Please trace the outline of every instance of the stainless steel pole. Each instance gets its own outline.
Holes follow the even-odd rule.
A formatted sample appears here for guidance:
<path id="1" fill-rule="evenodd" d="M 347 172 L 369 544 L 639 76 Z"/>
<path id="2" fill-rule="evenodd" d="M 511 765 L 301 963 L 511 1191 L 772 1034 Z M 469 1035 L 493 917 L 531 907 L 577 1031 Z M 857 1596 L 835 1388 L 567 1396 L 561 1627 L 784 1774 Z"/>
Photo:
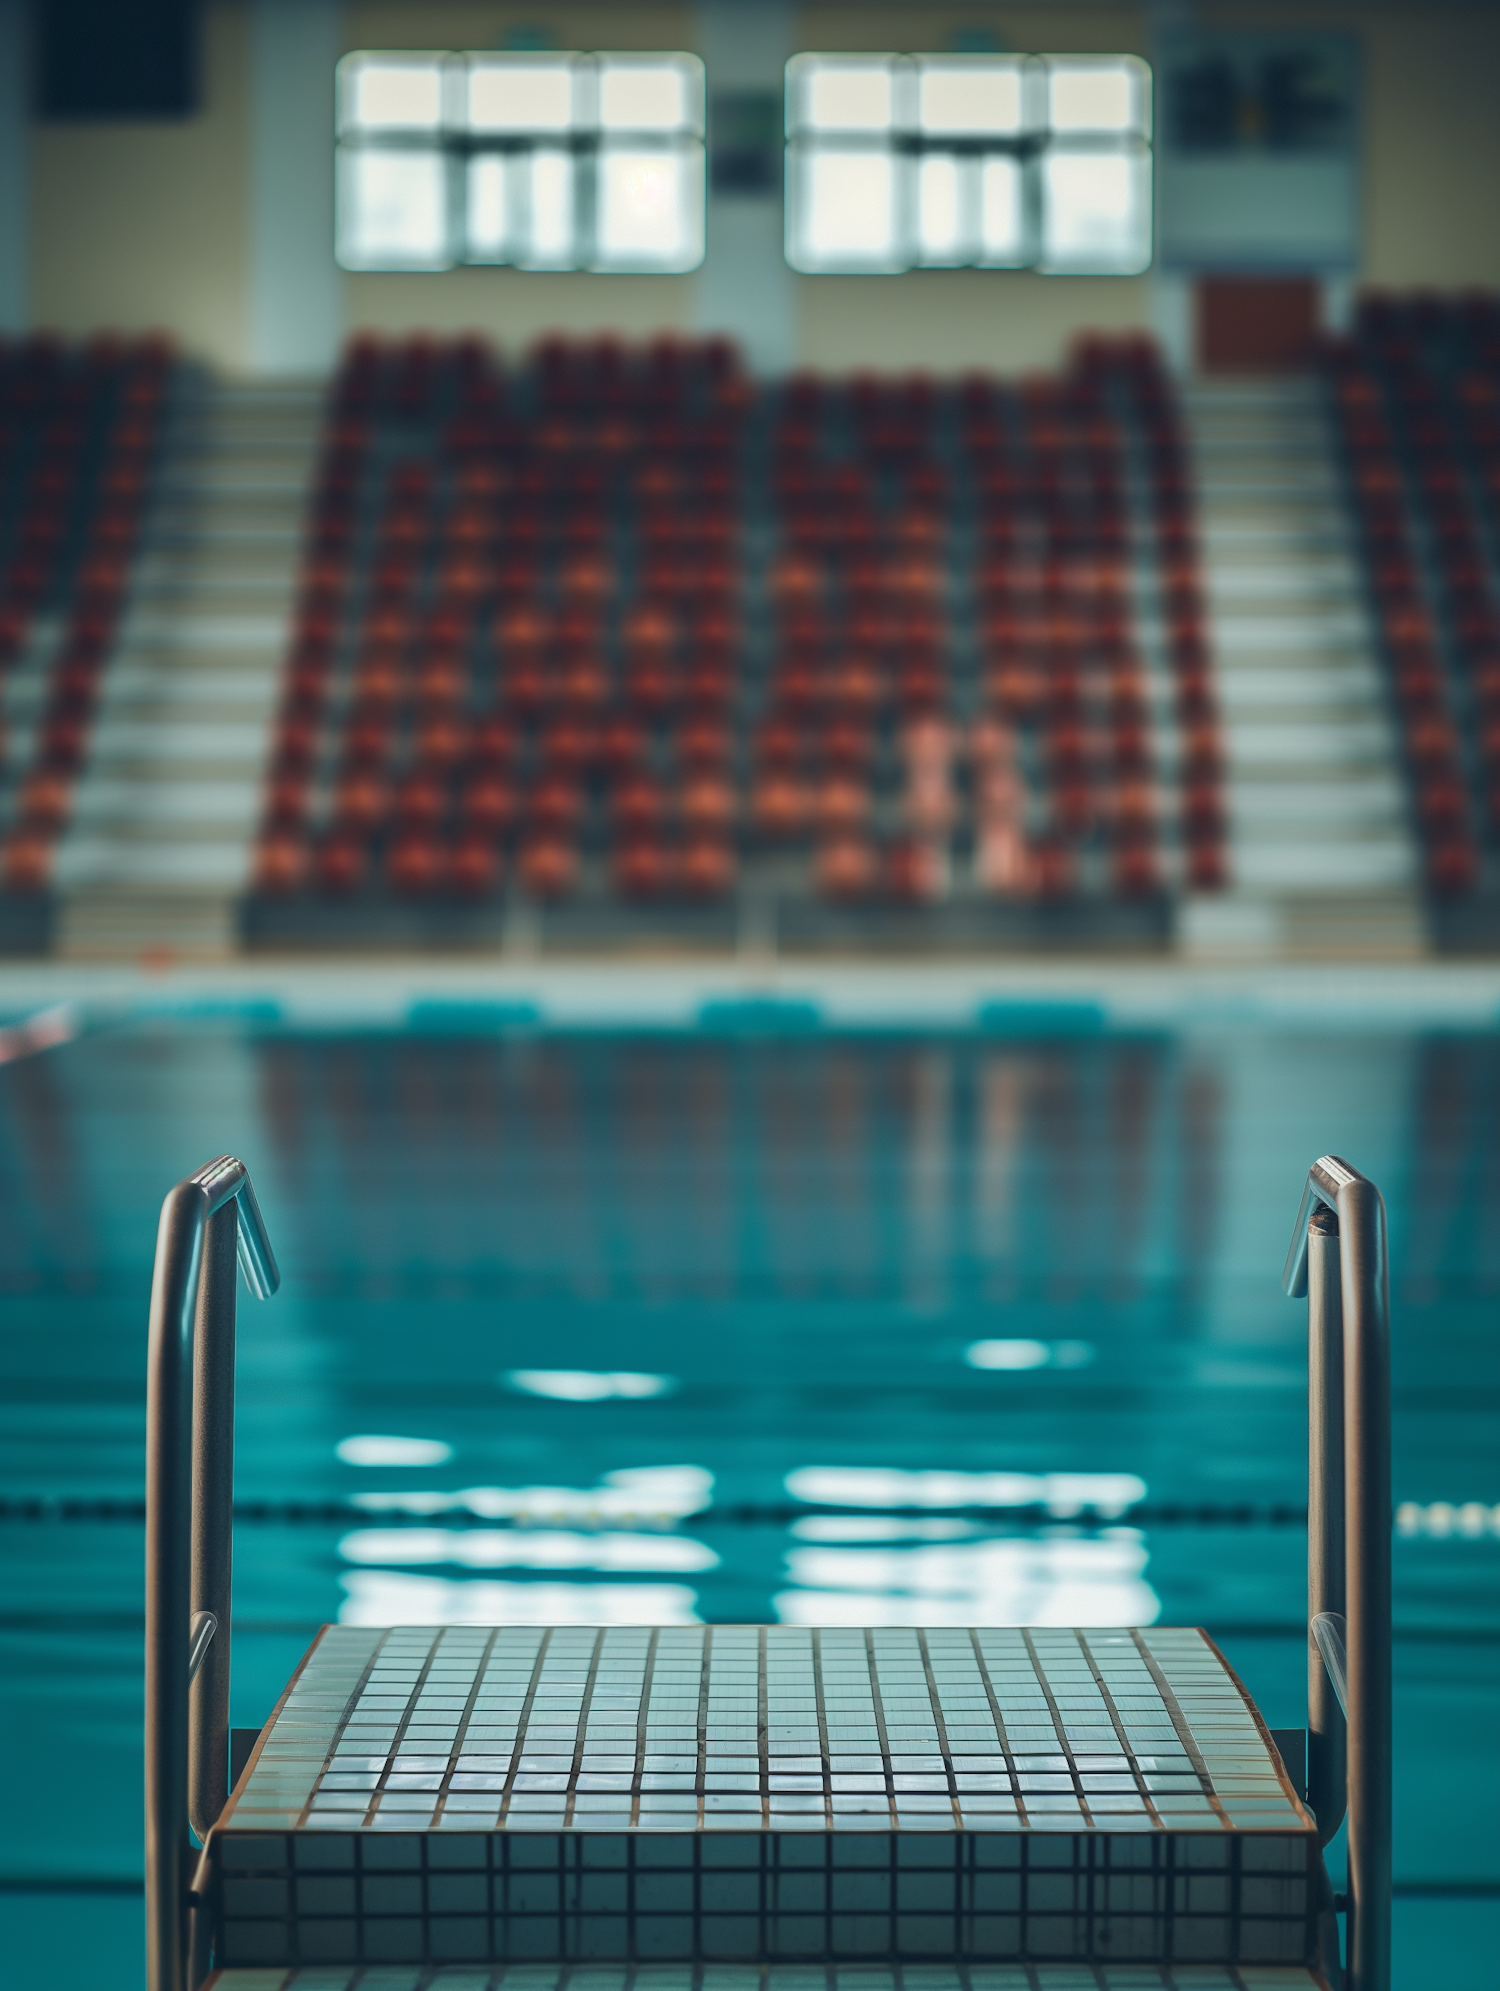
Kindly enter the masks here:
<path id="1" fill-rule="evenodd" d="M 1350 1991 L 1391 1991 L 1392 1696 L 1391 1502 L 1388 1272 L 1384 1206 L 1376 1186 L 1357 1176 L 1339 1190 L 1340 1266 L 1344 1308 L 1344 1405 L 1347 1617 L 1348 1621 L 1348 1835 L 1349 1897 L 1348 1972 Z"/>
<path id="2" fill-rule="evenodd" d="M 1392 1691 L 1391 1515 L 1388 1262 L 1384 1205 L 1378 1188 L 1337 1156 L 1324 1155 L 1309 1170 L 1282 1280 L 1289 1296 L 1309 1296 L 1312 1376 L 1309 1545 L 1309 1605 L 1337 1582 L 1340 1565 L 1346 1605 L 1344 1687 L 1347 1704 L 1348 1917 L 1346 1991 L 1391 1991 Z M 1338 1612 L 1313 1613 L 1327 1651 L 1323 1669 L 1340 1666 Z M 1310 1678 L 1310 1731 L 1323 1720 L 1332 1683 Z M 1334 1446 L 1343 1449 L 1343 1528 L 1341 1540 L 1335 1517 Z M 1324 1805 L 1330 1804 L 1331 1753 L 1324 1746 L 1319 1771 Z M 1334 1330 L 1332 1242 L 1336 1236 L 1340 1334 Z M 1336 1394 L 1332 1350 L 1336 1340 L 1342 1352 L 1342 1393 Z"/>
<path id="3" fill-rule="evenodd" d="M 193 1991 L 188 1925 L 190 1821 L 206 1832 L 224 1803 L 227 1744 L 235 1278 L 236 1258 L 256 1296 L 270 1297 L 280 1279 L 248 1174 L 239 1160 L 222 1156 L 170 1191 L 162 1206 L 153 1276 L 149 1327 L 146 1484 L 145 1841 L 148 1991 Z M 210 1616 L 218 1621 L 205 1649 Z M 194 1695 L 190 1741 L 189 1692 Z"/>
<path id="4" fill-rule="evenodd" d="M 1328 1612 L 1342 1616 L 1345 1610 L 1344 1551 L 1343 1323 L 1339 1269 L 1338 1221 L 1334 1213 L 1321 1205 L 1311 1213 L 1308 1229 L 1307 1283 L 1309 1311 L 1308 1621 Z M 1346 1800 L 1346 1724 L 1320 1651 L 1310 1635 L 1308 1643 L 1308 1802 L 1318 1822 L 1320 1843 L 1325 1845 L 1335 1836 L 1344 1817 Z"/>
<path id="5" fill-rule="evenodd" d="M 169 1192 L 161 1213 L 151 1305 L 148 1351 L 146 1586 L 145 1816 L 147 1979 L 151 1991 L 184 1991 L 187 1872 L 190 1848 L 187 1794 L 188 1758 L 190 1489 L 188 1472 L 191 1425 L 192 1341 L 204 1218 L 202 1193 L 189 1181 Z"/>
<path id="6" fill-rule="evenodd" d="M 227 1798 L 232 1569 L 232 1527 L 238 1208 L 231 1200 L 207 1218 L 197 1299 L 192 1451 L 191 1611 L 212 1613 L 218 1624 L 192 1685 L 190 1708 L 189 1812 L 193 1829 L 201 1841 L 218 1818 Z"/>

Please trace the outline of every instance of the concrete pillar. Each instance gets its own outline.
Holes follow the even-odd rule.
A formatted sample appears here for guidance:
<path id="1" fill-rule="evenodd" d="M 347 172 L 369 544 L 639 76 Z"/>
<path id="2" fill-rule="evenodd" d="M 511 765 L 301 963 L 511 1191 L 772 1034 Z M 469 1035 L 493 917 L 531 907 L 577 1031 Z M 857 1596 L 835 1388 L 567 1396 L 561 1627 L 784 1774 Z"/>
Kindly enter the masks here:
<path id="1" fill-rule="evenodd" d="M 797 358 L 796 281 L 785 260 L 782 180 L 778 143 L 773 186 L 763 191 L 714 191 L 711 169 L 706 218 L 706 259 L 696 278 L 694 320 L 698 330 L 728 333 L 739 341 L 751 369 L 762 374 L 784 372 Z M 706 66 L 711 148 L 715 99 L 742 93 L 764 93 L 775 97 L 779 133 L 785 64 L 795 47 L 795 15 L 786 0 L 699 0 L 696 10 L 698 50 Z"/>
<path id="2" fill-rule="evenodd" d="M 29 326 L 30 184 L 28 11 L 26 0 L 0 0 L 0 333 L 15 335 Z"/>
<path id="3" fill-rule="evenodd" d="M 1170 367 L 1180 375 L 1193 371 L 1196 360 L 1195 283 L 1192 274 L 1158 267 L 1153 268 L 1148 279 L 1148 288 L 1151 328 Z"/>
<path id="4" fill-rule="evenodd" d="M 250 324 L 247 344 L 250 370 L 263 375 L 294 375 L 321 372 L 334 363 L 342 335 L 342 280 L 334 258 L 334 69 L 342 49 L 341 0 L 251 0 Z"/>

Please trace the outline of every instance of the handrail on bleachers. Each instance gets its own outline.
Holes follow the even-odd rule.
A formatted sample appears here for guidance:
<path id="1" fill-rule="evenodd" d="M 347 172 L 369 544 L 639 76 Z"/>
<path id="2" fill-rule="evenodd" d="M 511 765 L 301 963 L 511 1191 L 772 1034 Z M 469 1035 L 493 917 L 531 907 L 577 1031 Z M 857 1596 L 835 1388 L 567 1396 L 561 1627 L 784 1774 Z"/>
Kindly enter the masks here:
<path id="1" fill-rule="evenodd" d="M 206 1946 L 206 1917 L 189 1942 L 191 1830 L 203 1840 L 227 1799 L 236 1283 L 237 1263 L 258 1298 L 273 1295 L 281 1280 L 248 1172 L 241 1161 L 223 1155 L 171 1189 L 162 1206 L 153 1276 L 148 1359 L 146 1534 L 145 1833 L 148 1991 L 192 1991 L 190 1960 Z"/>
<path id="2" fill-rule="evenodd" d="M 1308 1558 L 1309 1672 L 1308 1798 L 1325 1845 L 1348 1814 L 1347 1991 L 1389 1991 L 1391 1979 L 1392 1699 L 1391 1499 L 1388 1264 L 1384 1203 L 1377 1186 L 1331 1154 L 1316 1161 L 1309 1171 L 1283 1276 L 1284 1291 L 1309 1300 L 1309 1531 Z M 1339 1635 L 1347 1622 L 1347 1660 L 1340 1667 Z"/>

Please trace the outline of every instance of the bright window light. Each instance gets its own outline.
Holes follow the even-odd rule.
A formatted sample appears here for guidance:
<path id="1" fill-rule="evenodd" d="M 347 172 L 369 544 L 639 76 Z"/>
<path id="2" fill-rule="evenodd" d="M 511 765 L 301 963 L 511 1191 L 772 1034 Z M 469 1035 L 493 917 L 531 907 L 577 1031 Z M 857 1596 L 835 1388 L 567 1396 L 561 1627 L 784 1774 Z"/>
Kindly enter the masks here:
<path id="1" fill-rule="evenodd" d="M 557 148 L 538 149 L 530 157 L 528 236 L 515 260 L 535 268 L 568 268 L 578 261 L 574 225 L 576 201 L 574 161 L 570 154 Z"/>
<path id="2" fill-rule="evenodd" d="M 608 1571 L 695 1573 L 717 1567 L 721 1558 L 710 1547 L 690 1537 L 605 1531 L 578 1532 L 543 1529 L 478 1529 L 379 1528 L 355 1530 L 341 1538 L 338 1551 L 346 1562 L 411 1567 L 442 1565 L 478 1568 L 590 1569 Z"/>
<path id="3" fill-rule="evenodd" d="M 1151 251 L 1149 166 L 1139 155 L 1055 149 L 1043 159 L 1043 185 L 1045 198 L 1044 267 L 1057 271 L 1136 274 L 1149 266 Z"/>
<path id="4" fill-rule="evenodd" d="M 341 149 L 338 176 L 338 259 L 345 267 L 356 270 L 387 269 L 439 269 L 449 262 L 445 158 L 439 151 L 389 150 L 373 148 Z"/>
<path id="5" fill-rule="evenodd" d="M 1123 274 L 1144 270 L 1151 258 L 1150 71 L 1137 57 L 849 56 L 806 54 L 787 67 L 787 255 L 794 267 L 815 273 L 893 272 L 924 266 L 1034 267 L 1047 272 Z"/>
<path id="6" fill-rule="evenodd" d="M 404 60 L 365 56 L 349 57 L 340 67 L 340 128 L 388 131 L 436 131 L 442 122 L 444 60 L 438 55 L 412 56 Z"/>
<path id="7" fill-rule="evenodd" d="M 802 163 L 803 195 L 799 205 L 801 225 L 792 261 L 800 267 L 815 268 L 885 269 L 897 267 L 894 198 L 896 164 L 890 153 L 868 150 L 810 150 Z"/>
<path id="8" fill-rule="evenodd" d="M 409 1468 L 441 1465 L 453 1457 L 453 1446 L 443 1441 L 409 1437 L 368 1434 L 361 1434 L 341 1440 L 336 1447 L 336 1455 L 342 1463 L 361 1468 L 397 1467 Z"/>
<path id="9" fill-rule="evenodd" d="M 1060 134 L 1128 134 L 1141 137 L 1149 136 L 1149 71 L 1144 63 L 1124 57 L 1103 61 L 1058 59 L 1048 65 L 1048 121 L 1053 131 Z"/>
<path id="10" fill-rule="evenodd" d="M 703 65 L 691 54 L 417 54 L 377 51 L 350 55 L 339 66 L 338 258 L 351 269 L 442 269 L 460 261 L 543 270 L 685 271 L 697 266 L 704 252 Z"/>
<path id="11" fill-rule="evenodd" d="M 694 72 L 685 64 L 644 61 L 633 63 L 618 58 L 600 71 L 599 83 L 599 124 L 608 131 L 652 131 L 701 130 L 701 113 L 693 99 Z"/>
<path id="12" fill-rule="evenodd" d="M 1094 1359 L 1095 1351 L 1092 1344 L 1076 1340 L 1045 1342 L 1029 1339 L 994 1339 L 975 1342 L 966 1348 L 964 1358 L 969 1366 L 983 1370 L 1027 1370 L 1046 1367 L 1073 1368 L 1088 1366 Z"/>
<path id="13" fill-rule="evenodd" d="M 472 158 L 468 163 L 468 198 L 467 202 L 468 260 L 475 262 L 504 262 L 507 258 L 510 240 L 510 205 L 507 181 L 507 162 L 503 156 L 490 154 Z"/>
<path id="14" fill-rule="evenodd" d="M 801 121 L 809 128 L 830 132 L 874 132 L 888 130 L 894 121 L 894 76 L 887 60 L 842 61 L 835 58 L 798 58 L 805 63 L 805 111 Z"/>
<path id="15" fill-rule="evenodd" d="M 687 1586 L 644 1582 L 627 1583 L 448 1579 L 386 1570 L 353 1569 L 339 1579 L 347 1598 L 339 1612 L 340 1623 L 381 1627 L 401 1625 L 609 1625 L 672 1626 L 699 1624 L 696 1593 Z"/>
<path id="16" fill-rule="evenodd" d="M 918 122 L 923 132 L 963 135 L 1019 135 L 1023 127 L 1023 67 L 1021 61 L 973 59 L 963 62 L 943 62 L 919 58 Z"/>
<path id="17" fill-rule="evenodd" d="M 676 1386 L 675 1379 L 668 1376 L 639 1372 L 608 1372 L 536 1370 L 510 1370 L 502 1379 L 507 1387 L 520 1393 L 574 1402 L 654 1398 L 670 1393 Z"/>
<path id="18" fill-rule="evenodd" d="M 1022 264 L 1026 256 L 1026 235 L 1022 168 L 1017 160 L 994 156 L 983 161 L 980 171 L 980 219 L 981 262 L 986 265 L 1005 267 Z"/>
<path id="19" fill-rule="evenodd" d="M 932 265 L 964 261 L 961 206 L 961 169 L 959 160 L 949 155 L 933 154 L 919 161 L 918 175 L 919 233 L 922 263 Z"/>
<path id="20" fill-rule="evenodd" d="M 601 256 L 613 266 L 668 269 L 681 268 L 702 228 L 700 192 L 703 178 L 701 158 L 659 148 L 640 151 L 608 146 L 600 156 L 598 200 L 598 240 Z"/>
<path id="21" fill-rule="evenodd" d="M 474 132 L 567 132 L 574 120 L 575 71 L 571 63 L 547 59 L 535 61 L 514 58 L 503 61 L 471 60 L 468 69 L 467 109 L 469 129 Z"/>

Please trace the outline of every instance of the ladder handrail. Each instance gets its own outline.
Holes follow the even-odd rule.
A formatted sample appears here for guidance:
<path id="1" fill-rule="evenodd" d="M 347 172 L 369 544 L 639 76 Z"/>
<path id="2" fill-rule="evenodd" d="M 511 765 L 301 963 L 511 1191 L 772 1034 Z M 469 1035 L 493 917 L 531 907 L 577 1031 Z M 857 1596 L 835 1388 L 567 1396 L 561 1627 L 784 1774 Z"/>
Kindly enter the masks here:
<path id="1" fill-rule="evenodd" d="M 1338 1157 L 1326 1154 L 1309 1169 L 1282 1279 L 1286 1294 L 1309 1299 L 1309 1796 L 1324 1844 L 1335 1834 L 1348 1799 L 1348 1919 L 1346 1991 L 1391 1991 L 1392 1665 L 1389 1277 L 1385 1208 L 1378 1187 Z M 1346 1634 L 1346 1679 L 1335 1681 L 1340 1629 Z"/>
<path id="2" fill-rule="evenodd" d="M 237 1158 L 223 1155 L 172 1188 L 162 1204 L 151 1293 L 148 1365 L 146 1492 L 145 1839 L 148 1991 L 191 1991 L 187 1921 L 191 1829 L 204 1836 L 225 1803 L 228 1723 L 236 1262 L 256 1297 L 272 1296 L 281 1280 L 248 1172 Z"/>

